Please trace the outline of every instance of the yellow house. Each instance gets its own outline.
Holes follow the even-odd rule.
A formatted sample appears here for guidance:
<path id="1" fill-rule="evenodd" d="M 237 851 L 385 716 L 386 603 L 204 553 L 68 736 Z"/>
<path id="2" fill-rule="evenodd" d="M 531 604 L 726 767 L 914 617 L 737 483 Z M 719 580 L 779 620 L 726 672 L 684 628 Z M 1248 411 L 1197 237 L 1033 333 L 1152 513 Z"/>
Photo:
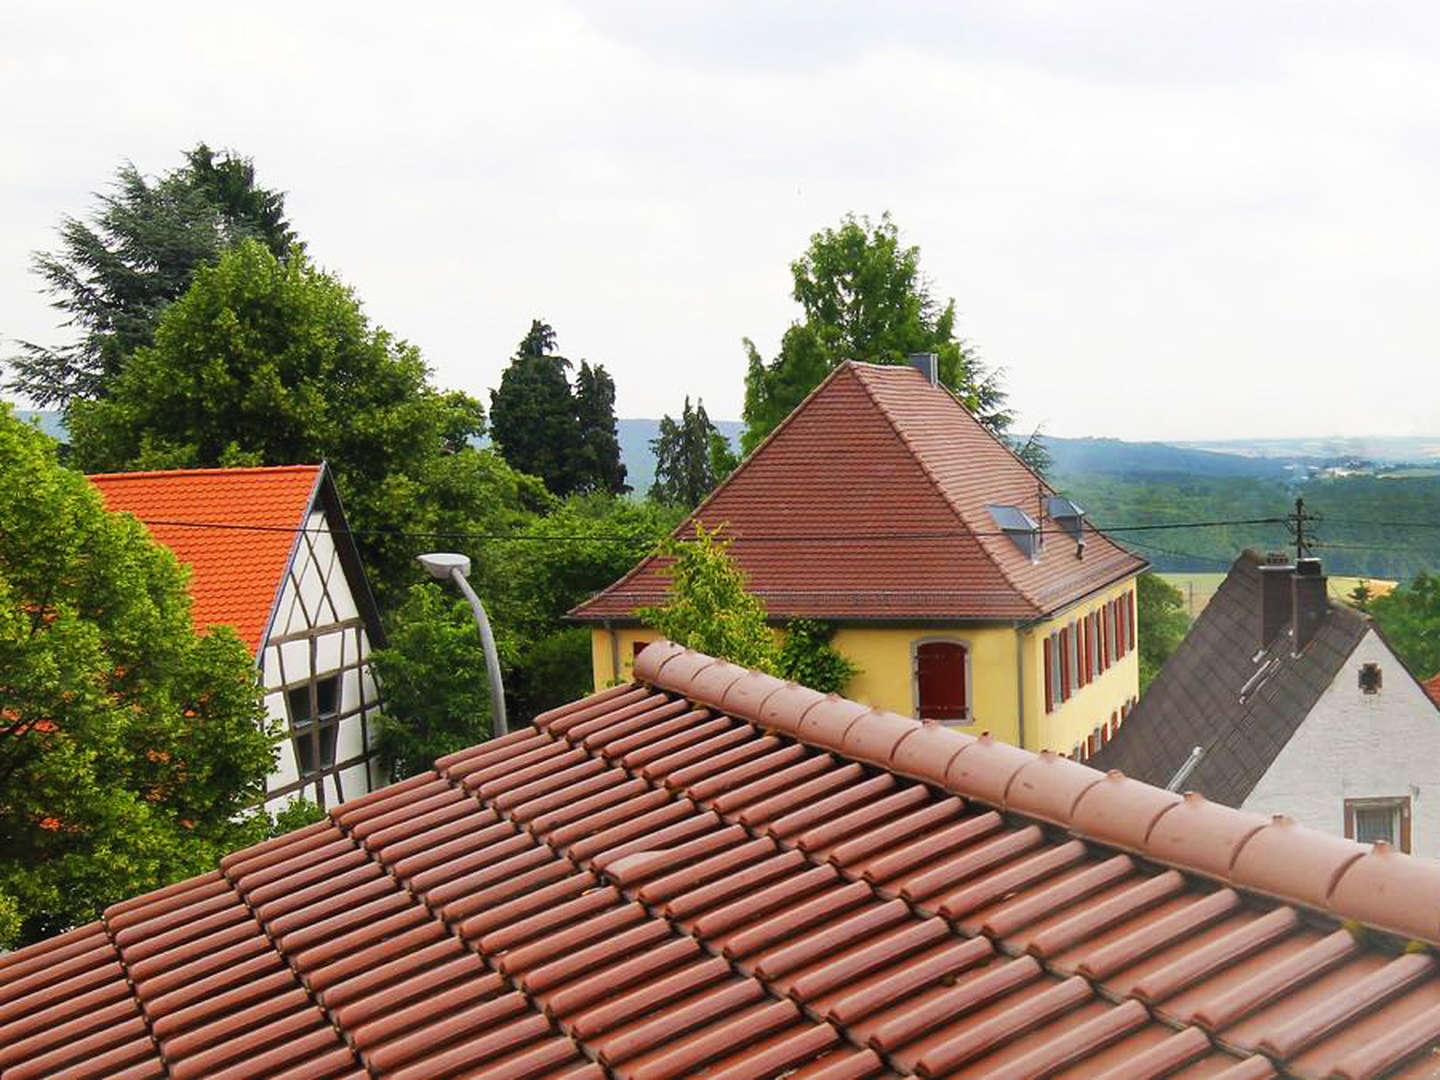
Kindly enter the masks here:
<path id="1" fill-rule="evenodd" d="M 838 627 L 833 644 L 861 669 L 844 692 L 859 702 L 1023 745 L 1087 758 L 1112 736 L 1138 695 L 1134 580 L 1147 564 L 1089 526 L 1082 509 L 1053 490 L 932 378 L 933 365 L 887 366 L 848 362 L 838 367 L 676 531 L 689 536 L 697 520 L 712 529 L 723 524 L 751 591 L 763 598 L 777 627 L 793 617 L 823 620 Z M 653 557 L 570 613 L 590 627 L 596 688 L 629 678 L 637 650 L 658 635 L 635 619 L 635 610 L 663 602 L 667 580 Z"/>

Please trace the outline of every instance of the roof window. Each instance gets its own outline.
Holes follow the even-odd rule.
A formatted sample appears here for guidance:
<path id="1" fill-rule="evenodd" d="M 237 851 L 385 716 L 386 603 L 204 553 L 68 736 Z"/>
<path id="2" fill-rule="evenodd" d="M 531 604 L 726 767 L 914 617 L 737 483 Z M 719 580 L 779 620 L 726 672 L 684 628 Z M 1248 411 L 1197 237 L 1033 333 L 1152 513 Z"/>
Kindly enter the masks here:
<path id="1" fill-rule="evenodd" d="M 1018 507 L 1006 505 L 991 505 L 986 508 L 998 527 L 1027 557 L 1033 560 L 1038 557 L 1041 544 L 1041 534 L 1040 525 L 1029 515 Z"/>
<path id="2" fill-rule="evenodd" d="M 1060 496 L 1050 496 L 1045 499 L 1046 514 L 1075 539 L 1080 540 L 1083 532 L 1085 511 L 1079 504 L 1068 498 Z"/>

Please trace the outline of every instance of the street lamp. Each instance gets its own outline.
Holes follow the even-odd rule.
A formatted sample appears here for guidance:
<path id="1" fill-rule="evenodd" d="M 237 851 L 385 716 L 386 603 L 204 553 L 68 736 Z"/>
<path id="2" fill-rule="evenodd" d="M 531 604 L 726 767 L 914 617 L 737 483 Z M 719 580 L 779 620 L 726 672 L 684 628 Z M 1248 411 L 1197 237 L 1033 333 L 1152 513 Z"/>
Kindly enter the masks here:
<path id="1" fill-rule="evenodd" d="M 417 556 L 417 560 L 431 576 L 439 580 L 453 580 L 469 603 L 478 627 L 485 657 L 492 704 L 492 734 L 503 735 L 508 733 L 503 689 L 498 655 L 489 621 L 482 603 L 466 578 L 472 562 L 466 555 L 455 553 L 429 553 Z"/>

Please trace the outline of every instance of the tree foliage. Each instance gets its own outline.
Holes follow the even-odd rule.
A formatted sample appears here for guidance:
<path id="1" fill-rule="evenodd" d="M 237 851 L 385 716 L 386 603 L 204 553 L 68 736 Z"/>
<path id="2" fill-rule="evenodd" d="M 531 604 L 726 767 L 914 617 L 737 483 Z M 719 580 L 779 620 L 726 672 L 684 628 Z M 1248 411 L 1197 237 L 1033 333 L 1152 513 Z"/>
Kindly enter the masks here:
<path id="1" fill-rule="evenodd" d="M 1375 597 L 1368 602 L 1369 614 L 1379 625 L 1389 643 L 1407 667 L 1417 678 L 1428 679 L 1440 670 L 1440 576 L 1422 571 L 1407 585 L 1400 585 L 1383 596 Z"/>
<path id="2" fill-rule="evenodd" d="M 87 219 L 66 216 L 61 222 L 59 250 L 34 254 L 33 266 L 53 304 L 79 336 L 76 341 L 53 348 L 24 341 L 11 363 L 10 386 L 43 406 L 66 405 L 71 399 L 102 397 L 126 358 L 136 348 L 149 345 L 164 309 L 185 293 L 199 268 L 211 264 L 231 245 L 243 238 L 254 238 L 280 259 L 298 242 L 284 215 L 284 194 L 257 186 L 252 160 L 227 152 L 218 155 L 203 143 L 185 154 L 185 164 L 157 179 L 147 179 L 128 161 L 118 169 L 110 192 L 96 196 L 97 204 Z"/>
<path id="3" fill-rule="evenodd" d="M 837 629 L 834 624 L 808 619 L 794 619 L 787 623 L 778 659 L 778 668 L 780 676 L 824 693 L 843 693 L 851 681 L 861 670 L 832 644 Z"/>
<path id="4" fill-rule="evenodd" d="M 779 674 L 779 656 L 775 638 L 767 625 L 765 603 L 746 591 L 744 575 L 727 552 L 731 541 L 720 536 L 723 526 L 709 532 L 697 521 L 693 538 L 683 541 L 670 536 L 659 545 L 659 553 L 668 560 L 662 570 L 670 579 L 666 602 L 662 607 L 641 609 L 637 614 L 640 620 L 674 642 L 719 658 L 774 674 Z"/>
<path id="5" fill-rule="evenodd" d="M 377 747 L 384 770 L 394 782 L 427 770 L 435 759 L 488 738 L 491 718 L 489 682 L 477 628 L 468 604 L 433 581 L 413 585 L 391 621 L 387 647 L 372 651 L 371 660 L 383 688 L 384 713 L 377 722 Z"/>
<path id="6" fill-rule="evenodd" d="M 252 657 L 234 634 L 222 628 L 198 637 L 192 628 L 185 572 L 133 517 L 107 514 L 85 478 L 58 465 L 51 441 L 0 410 L 0 936 L 0 944 L 34 940 L 96 917 L 104 905 L 211 868 L 221 854 L 266 836 L 270 821 L 244 810 L 261 796 L 275 756 Z"/>
<path id="7" fill-rule="evenodd" d="M 803 317 L 784 333 L 778 357 L 766 363 L 751 340 L 744 340 L 748 355 L 742 448 L 747 455 L 835 366 L 848 359 L 885 364 L 904 364 L 911 353 L 936 353 L 941 379 L 989 429 L 1002 434 L 1011 421 L 997 374 L 987 371 L 972 349 L 955 334 L 956 309 L 953 299 L 939 303 L 920 271 L 918 247 L 901 245 L 898 229 L 886 213 L 878 223 L 849 213 L 836 228 L 815 233 L 806 252 L 791 265 L 794 299 L 800 304 Z"/>
<path id="8" fill-rule="evenodd" d="M 1139 647 L 1140 688 L 1142 695 L 1168 659 L 1178 647 L 1188 631 L 1190 620 L 1186 612 L 1182 592 L 1152 572 L 1147 572 L 1138 576 L 1136 606 Z"/>
<path id="9" fill-rule="evenodd" d="M 728 441 L 710 420 L 701 401 L 692 408 L 687 395 L 679 422 L 666 415 L 660 420 L 658 437 L 649 443 L 655 456 L 655 481 L 648 496 L 654 501 L 693 508 L 733 471 L 737 463 Z"/>
<path id="10" fill-rule="evenodd" d="M 211 266 L 200 268 L 188 293 L 169 307 L 156 330 L 154 344 L 137 348 L 112 380 L 104 400 L 75 402 L 70 412 L 73 459 L 86 470 L 330 462 L 377 593 L 395 597 L 413 577 L 414 542 L 398 533 L 464 531 L 482 517 L 489 526 L 543 506 L 548 498 L 535 482 L 517 476 L 492 454 L 469 445 L 485 424 L 481 404 L 462 393 L 436 391 L 428 382 L 429 371 L 415 348 L 370 324 L 350 290 L 297 253 L 283 261 L 257 241 L 243 240 Z"/>
<path id="11" fill-rule="evenodd" d="M 621 460 L 614 413 L 615 386 L 603 366 L 582 361 L 573 390 L 570 382 L 571 360 L 553 352 L 557 340 L 552 327 L 535 319 L 501 378 L 500 388 L 491 392 L 491 433 L 505 460 L 518 471 L 540 477 L 550 491 L 559 496 L 596 491 L 620 494 L 629 490 Z"/>

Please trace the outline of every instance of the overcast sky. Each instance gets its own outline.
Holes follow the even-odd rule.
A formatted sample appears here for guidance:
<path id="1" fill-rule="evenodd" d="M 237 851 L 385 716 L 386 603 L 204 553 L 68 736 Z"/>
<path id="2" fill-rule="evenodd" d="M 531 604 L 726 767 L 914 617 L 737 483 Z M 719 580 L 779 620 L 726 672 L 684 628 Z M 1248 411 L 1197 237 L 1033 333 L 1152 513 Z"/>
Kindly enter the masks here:
<path id="1" fill-rule="evenodd" d="M 487 396 L 533 316 L 552 323 L 564 353 L 604 364 L 616 380 L 620 416 L 676 414 L 687 392 L 719 419 L 740 416 L 747 335 L 770 357 L 795 314 L 787 264 L 845 212 L 892 213 L 939 296 L 956 298 L 962 334 L 1002 368 L 1022 425 L 1059 434 L 1165 439 L 1346 434 L 1439 435 L 1440 7 L 1418 3 L 1096 2 L 720 2 L 319 4 L 67 3 L 60 0 L 5 0 L 0 12 L 0 334 L 51 342 L 62 338 L 28 268 L 29 251 L 53 246 L 60 216 L 85 211 L 123 158 L 159 174 L 199 140 L 253 157 L 263 184 L 287 191 L 287 212 L 316 259 L 355 288 L 373 319 L 420 346 L 441 384 Z"/>

